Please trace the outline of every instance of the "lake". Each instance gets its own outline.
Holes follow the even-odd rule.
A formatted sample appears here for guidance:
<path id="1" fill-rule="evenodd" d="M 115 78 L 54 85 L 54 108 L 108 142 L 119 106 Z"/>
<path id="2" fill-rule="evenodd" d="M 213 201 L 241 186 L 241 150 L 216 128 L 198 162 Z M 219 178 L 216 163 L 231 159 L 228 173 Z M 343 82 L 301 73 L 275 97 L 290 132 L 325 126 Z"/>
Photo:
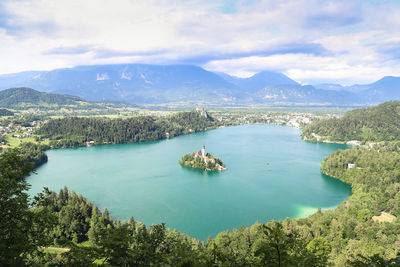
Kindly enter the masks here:
<path id="1" fill-rule="evenodd" d="M 131 216 L 147 225 L 156 224 L 164 222 L 169 227 L 203 240 L 220 232 L 243 226 L 249 226 L 257 221 L 264 222 L 273 219 L 283 219 L 287 217 L 305 217 L 315 212 L 318 207 L 329 208 L 337 206 L 351 194 L 350 186 L 320 173 L 320 162 L 331 153 L 340 149 L 346 149 L 347 145 L 304 142 L 301 138 L 299 129 L 283 126 L 261 125 L 244 125 L 222 128 L 204 132 L 181 136 L 172 139 L 153 142 L 117 145 L 108 145 L 67 149 L 47 150 L 49 161 L 38 169 L 27 181 L 32 185 L 30 193 L 35 194 L 45 187 L 57 191 L 65 186 L 81 194 L 102 209 L 107 208 L 112 216 L 122 220 L 127 219 Z M 206 150 L 223 161 L 229 170 L 221 172 L 210 172 L 185 168 L 179 165 L 178 161 L 184 154 L 200 150 L 205 144 Z"/>

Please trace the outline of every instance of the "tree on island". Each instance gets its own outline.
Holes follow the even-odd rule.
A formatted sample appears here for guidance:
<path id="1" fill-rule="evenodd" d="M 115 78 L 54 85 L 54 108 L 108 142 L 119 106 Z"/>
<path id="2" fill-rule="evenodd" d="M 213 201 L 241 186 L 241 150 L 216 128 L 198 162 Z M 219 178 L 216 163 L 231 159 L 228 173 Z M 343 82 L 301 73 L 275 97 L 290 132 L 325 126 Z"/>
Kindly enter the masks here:
<path id="1" fill-rule="evenodd" d="M 210 153 L 206 153 L 205 148 L 205 146 L 203 146 L 202 150 L 184 155 L 180 161 L 179 159 L 179 163 L 184 166 L 187 167 L 199 169 L 215 171 L 226 170 L 224 163 L 218 158 L 216 158 L 212 155 Z"/>

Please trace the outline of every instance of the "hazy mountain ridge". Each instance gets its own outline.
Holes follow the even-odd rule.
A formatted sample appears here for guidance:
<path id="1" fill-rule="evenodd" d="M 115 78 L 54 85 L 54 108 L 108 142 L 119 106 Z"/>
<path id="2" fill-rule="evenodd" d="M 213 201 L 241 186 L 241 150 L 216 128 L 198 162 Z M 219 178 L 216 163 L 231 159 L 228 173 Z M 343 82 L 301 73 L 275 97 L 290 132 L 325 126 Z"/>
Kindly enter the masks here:
<path id="1" fill-rule="evenodd" d="M 150 103 L 175 102 L 192 100 L 203 101 L 212 101 L 215 99 L 231 99 L 234 91 L 238 89 L 235 86 L 227 82 L 218 75 L 195 66 L 181 65 L 163 66 L 136 64 L 129 65 L 112 65 L 90 66 L 80 66 L 69 69 L 64 69 L 31 73 L 21 73 L 21 80 L 16 79 L 17 74 L 5 76 L 7 77 L 0 76 L 0 89 L 18 86 L 28 86 L 44 92 L 66 93 L 79 96 L 85 99 L 97 101 L 101 100 L 114 101 L 124 101 L 134 103 Z"/>
<path id="2" fill-rule="evenodd" d="M 231 76 L 227 74 L 223 73 L 217 73 L 227 81 L 234 84 L 240 88 L 250 91 L 256 91 L 261 90 L 269 86 L 280 85 L 299 85 L 299 84 L 285 75 L 281 73 L 269 71 L 262 71 L 250 77 L 246 78 L 242 78 Z"/>
<path id="3" fill-rule="evenodd" d="M 302 85 L 281 73 L 265 71 L 256 74 L 248 78 L 241 78 L 222 73 L 214 73 L 197 66 L 189 65 L 157 65 L 135 64 L 120 64 L 114 65 L 78 66 L 73 68 L 48 71 L 32 71 L 13 74 L 0 75 L 0 90 L 15 87 L 29 87 L 40 91 L 73 95 L 92 101 L 121 101 L 138 104 L 173 104 L 250 105 L 257 104 L 280 105 L 360 105 L 376 104 L 388 100 L 400 99 L 400 77 L 385 77 L 377 82 L 365 85 L 342 86 L 338 84 Z"/>
<path id="4" fill-rule="evenodd" d="M 107 103 L 95 102 L 87 101 L 79 97 L 65 94 L 61 94 L 42 92 L 29 88 L 25 87 L 20 87 L 18 88 L 11 88 L 4 90 L 0 91 L 0 107 L 13 108 L 11 109 L 32 108 L 60 108 L 64 107 L 87 108 L 91 107 L 93 108 L 97 107 L 114 106 L 127 106 L 123 103 Z"/>
<path id="5" fill-rule="evenodd" d="M 341 90 L 325 89 L 317 88 L 311 85 L 301 85 L 283 74 L 275 72 L 264 71 L 247 78 L 240 78 L 223 73 L 217 73 L 222 77 L 240 87 L 243 93 L 252 97 L 252 104 L 282 104 L 315 105 L 358 105 L 364 103 L 357 95 L 352 92 Z"/>
<path id="6" fill-rule="evenodd" d="M 366 96 L 369 101 L 378 100 L 376 101 L 382 102 L 396 99 L 400 99 L 399 97 L 400 93 L 400 77 L 386 76 L 376 82 L 370 84 L 368 88 L 364 92 Z"/>
<path id="7" fill-rule="evenodd" d="M 317 84 L 313 86 L 319 89 L 328 90 L 336 90 L 334 91 L 344 90 L 344 87 L 343 86 L 339 84 L 329 83 L 324 83 L 320 84 Z"/>
<path id="8" fill-rule="evenodd" d="M 50 105 L 54 104 L 59 105 L 66 105 L 75 104 L 78 102 L 84 102 L 84 100 L 79 97 L 75 96 L 47 93 L 37 91 L 30 88 L 24 87 L 19 88 L 12 88 L 0 91 L 0 107 L 14 107 L 23 104 L 34 104 L 32 105 L 41 104 L 46 104 Z"/>

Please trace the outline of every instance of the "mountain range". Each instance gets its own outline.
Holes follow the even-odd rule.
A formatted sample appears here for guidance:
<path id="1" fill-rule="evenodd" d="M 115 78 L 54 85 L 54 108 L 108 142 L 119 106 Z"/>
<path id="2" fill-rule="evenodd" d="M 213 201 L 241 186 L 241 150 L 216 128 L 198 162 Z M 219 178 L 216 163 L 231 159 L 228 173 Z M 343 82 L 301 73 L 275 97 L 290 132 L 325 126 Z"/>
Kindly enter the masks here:
<path id="1" fill-rule="evenodd" d="M 29 87 L 43 92 L 73 95 L 91 101 L 121 101 L 144 105 L 168 104 L 203 105 L 323 105 L 327 106 L 372 105 L 386 101 L 400 99 L 400 77 L 385 77 L 371 84 L 346 86 L 335 84 L 302 85 L 291 79 L 282 73 L 267 71 L 260 72 L 248 78 L 241 78 L 218 72 L 214 73 L 197 66 L 189 65 L 157 65 L 135 64 L 121 64 L 117 65 L 105 65 L 79 66 L 72 68 L 47 71 L 32 71 L 0 75 L 0 90 L 16 87 Z"/>

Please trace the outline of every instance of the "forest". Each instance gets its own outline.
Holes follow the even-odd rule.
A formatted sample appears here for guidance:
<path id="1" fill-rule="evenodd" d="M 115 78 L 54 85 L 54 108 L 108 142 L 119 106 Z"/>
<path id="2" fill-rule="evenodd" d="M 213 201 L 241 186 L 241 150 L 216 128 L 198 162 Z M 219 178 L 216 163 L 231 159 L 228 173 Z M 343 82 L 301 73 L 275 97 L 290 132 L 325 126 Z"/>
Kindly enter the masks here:
<path id="1" fill-rule="evenodd" d="M 45 150 L 49 149 L 50 148 L 46 145 L 28 142 L 26 143 L 22 143 L 20 146 L 21 151 L 23 156 L 24 157 L 26 162 L 28 162 L 32 163 L 35 168 L 47 162 L 48 158 L 45 152 Z"/>
<path id="2" fill-rule="evenodd" d="M 389 101 L 381 104 L 375 107 L 352 110 L 348 112 L 341 118 L 333 118 L 326 120 L 322 120 L 314 122 L 304 127 L 302 134 L 303 138 L 310 141 L 316 141 L 314 134 L 322 137 L 322 140 L 345 142 L 352 140 L 358 140 L 364 142 L 369 141 L 373 142 L 382 141 L 389 141 L 400 140 L 400 101 Z"/>
<path id="3" fill-rule="evenodd" d="M 87 142 L 94 141 L 94 144 L 117 144 L 138 142 L 151 141 L 174 137 L 179 135 L 211 129 L 217 127 L 218 123 L 209 115 L 204 116 L 200 112 L 194 111 L 189 112 L 180 112 L 170 116 L 164 117 L 141 116 L 124 119 L 91 118 L 77 117 L 67 117 L 59 119 L 53 119 L 44 124 L 37 132 L 42 138 L 47 138 L 51 140 L 50 145 L 52 148 L 85 146 Z"/>

